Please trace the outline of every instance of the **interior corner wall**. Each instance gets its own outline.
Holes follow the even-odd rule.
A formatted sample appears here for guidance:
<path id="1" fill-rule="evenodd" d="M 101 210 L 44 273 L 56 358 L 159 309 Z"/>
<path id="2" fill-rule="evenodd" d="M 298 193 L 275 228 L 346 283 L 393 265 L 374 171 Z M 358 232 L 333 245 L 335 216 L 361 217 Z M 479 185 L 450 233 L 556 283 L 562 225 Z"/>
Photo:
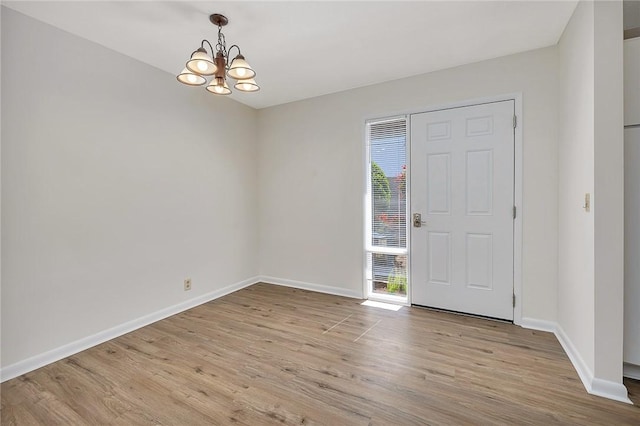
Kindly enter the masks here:
<path id="1" fill-rule="evenodd" d="M 557 245 L 557 52 L 555 46 L 500 58 L 260 110 L 259 119 L 260 275 L 269 277 L 337 289 L 362 296 L 364 276 L 364 211 L 365 177 L 364 124 L 366 118 L 391 116 L 400 112 L 422 111 L 435 106 L 510 93 L 522 93 L 523 105 L 523 210 L 523 260 L 522 271 L 523 293 L 523 317 L 556 322 Z"/>
<path id="2" fill-rule="evenodd" d="M 201 88 L 189 88 L 178 84 L 172 75 L 2 7 L 2 125 L 1 192 L 2 368 L 155 312 L 257 276 L 257 202 L 256 111 L 229 99 L 213 98 Z M 194 286 L 190 292 L 183 291 L 183 279 L 190 277 Z"/>
<path id="3" fill-rule="evenodd" d="M 581 358 L 581 362 L 592 375 L 594 367 L 595 288 L 594 255 L 594 214 L 583 209 L 585 194 L 594 195 L 594 57 L 594 11 L 592 2 L 579 2 L 559 42 L 560 78 L 559 175 L 559 193 L 558 210 L 559 224 L 558 325 L 570 340 Z M 592 201 L 597 202 L 595 195 Z"/>
<path id="4" fill-rule="evenodd" d="M 580 1 L 559 43 L 561 124 L 559 130 L 559 249 L 558 326 L 566 348 L 589 392 L 628 402 L 622 379 L 623 356 L 624 260 L 623 98 L 622 7 L 620 2 Z M 585 193 L 591 194 L 591 211 L 583 209 Z"/>
<path id="5" fill-rule="evenodd" d="M 624 112 L 623 43 L 622 37 L 623 27 L 622 2 L 610 2 L 596 1 L 594 5 L 594 87 L 595 97 L 594 110 L 595 186 L 594 190 L 595 248 L 595 356 L 594 375 L 596 379 L 622 384 L 623 366 L 624 305 Z"/>

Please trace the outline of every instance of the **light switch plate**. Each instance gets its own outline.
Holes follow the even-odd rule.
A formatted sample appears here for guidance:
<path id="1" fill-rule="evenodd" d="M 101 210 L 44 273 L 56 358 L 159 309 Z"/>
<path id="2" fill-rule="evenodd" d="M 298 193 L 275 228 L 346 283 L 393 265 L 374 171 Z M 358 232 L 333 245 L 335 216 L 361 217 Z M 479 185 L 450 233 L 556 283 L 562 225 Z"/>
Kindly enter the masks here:
<path id="1" fill-rule="evenodd" d="M 585 209 L 585 212 L 590 212 L 590 193 L 585 193 L 585 199 L 583 208 Z"/>

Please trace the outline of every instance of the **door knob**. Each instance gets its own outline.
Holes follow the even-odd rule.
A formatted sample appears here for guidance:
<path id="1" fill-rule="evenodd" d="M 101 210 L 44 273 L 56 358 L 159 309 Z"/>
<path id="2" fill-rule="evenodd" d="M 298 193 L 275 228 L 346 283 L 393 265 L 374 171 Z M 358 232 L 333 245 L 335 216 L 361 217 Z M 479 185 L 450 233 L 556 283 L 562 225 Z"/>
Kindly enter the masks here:
<path id="1" fill-rule="evenodd" d="M 426 222 L 421 220 L 421 214 L 419 213 L 414 213 L 413 216 L 413 226 L 417 228 L 419 228 L 426 224 Z"/>

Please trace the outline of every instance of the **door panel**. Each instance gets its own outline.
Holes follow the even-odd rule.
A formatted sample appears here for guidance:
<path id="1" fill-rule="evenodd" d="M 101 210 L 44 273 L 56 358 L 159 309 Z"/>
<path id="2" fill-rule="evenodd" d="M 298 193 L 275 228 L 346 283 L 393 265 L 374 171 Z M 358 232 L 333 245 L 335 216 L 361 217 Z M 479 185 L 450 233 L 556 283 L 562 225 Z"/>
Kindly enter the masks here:
<path id="1" fill-rule="evenodd" d="M 466 153 L 466 199 L 467 215 L 479 215 L 477 214 L 492 215 L 493 165 L 493 150 L 483 150 L 481 151 L 471 151 Z"/>
<path id="2" fill-rule="evenodd" d="M 428 232 L 428 236 L 429 248 L 428 252 L 429 258 L 429 281 L 432 283 L 448 285 L 450 284 L 451 271 L 451 261 L 450 250 L 451 246 L 450 239 L 450 234 L 445 232 Z"/>
<path id="3" fill-rule="evenodd" d="M 429 175 L 427 180 L 428 190 L 427 188 L 428 200 L 428 210 L 429 214 L 450 214 L 450 155 L 448 154 L 430 154 L 427 158 Z"/>
<path id="4" fill-rule="evenodd" d="M 413 213 L 421 213 L 425 225 L 412 228 L 411 251 L 412 303 L 481 315 L 513 320 L 513 220 L 514 158 L 513 100 L 411 115 L 411 200 Z"/>

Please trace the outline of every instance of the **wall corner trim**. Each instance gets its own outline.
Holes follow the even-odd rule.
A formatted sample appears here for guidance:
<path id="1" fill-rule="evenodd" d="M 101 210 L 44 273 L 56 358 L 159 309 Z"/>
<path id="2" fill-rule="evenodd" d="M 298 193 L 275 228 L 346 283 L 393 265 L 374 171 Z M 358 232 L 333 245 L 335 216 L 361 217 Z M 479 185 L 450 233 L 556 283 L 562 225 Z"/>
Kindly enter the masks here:
<path id="1" fill-rule="evenodd" d="M 558 323 L 556 327 L 555 335 L 569 358 L 588 393 L 610 399 L 630 404 L 633 404 L 628 397 L 628 393 L 626 388 L 623 384 L 601 379 L 594 377 L 593 373 L 582 358 L 564 330 Z"/>
<path id="2" fill-rule="evenodd" d="M 3 382 L 80 352 L 158 321 L 187 310 L 221 297 L 254 284 L 258 282 L 257 277 L 252 277 L 224 287 L 151 313 L 75 341 L 7 366 L 0 369 L 0 381 Z"/>
<path id="3" fill-rule="evenodd" d="M 346 289 L 335 286 L 330 286 L 281 278 L 268 276 L 258 276 L 258 282 L 260 282 L 288 287 L 335 295 L 352 298 L 360 299 L 364 298 L 362 293 L 358 291 Z"/>
<path id="4" fill-rule="evenodd" d="M 626 388 L 623 384 L 597 378 L 593 378 L 590 394 L 596 395 L 621 402 L 634 405 L 633 403 L 628 397 L 628 392 Z"/>

